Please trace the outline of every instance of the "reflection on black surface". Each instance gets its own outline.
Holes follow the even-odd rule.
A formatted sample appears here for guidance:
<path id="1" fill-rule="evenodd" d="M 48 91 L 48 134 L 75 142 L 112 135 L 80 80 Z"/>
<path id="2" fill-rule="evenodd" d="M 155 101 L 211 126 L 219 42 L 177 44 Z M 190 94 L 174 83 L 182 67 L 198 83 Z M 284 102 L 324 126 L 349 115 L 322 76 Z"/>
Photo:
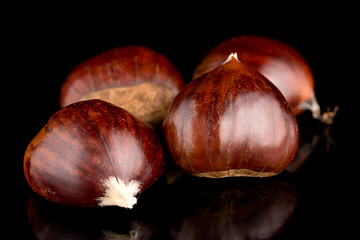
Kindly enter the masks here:
<path id="1" fill-rule="evenodd" d="M 279 234 L 286 224 L 295 209 L 297 202 L 297 190 L 293 185 L 278 177 L 262 179 L 244 178 L 209 179 L 183 175 L 170 186 L 163 184 L 153 187 L 146 195 L 139 198 L 139 204 L 133 210 L 129 210 L 116 207 L 97 208 L 74 208 L 64 207 L 47 201 L 34 194 L 29 194 L 28 205 L 28 221 L 36 236 L 39 240 L 52 239 L 73 239 L 77 240 L 98 239 L 115 239 L 119 240 L 130 239 L 270 239 Z"/>
<path id="2" fill-rule="evenodd" d="M 291 184 L 276 178 L 268 179 L 246 179 L 242 178 L 230 179 L 201 179 L 188 176 L 185 176 L 176 183 L 173 196 L 173 214 L 174 218 L 170 227 L 170 235 L 175 239 L 271 239 L 279 234 L 287 222 L 294 211 L 297 201 L 297 192 L 295 187 Z"/>
<path id="3" fill-rule="evenodd" d="M 317 135 L 312 135 L 312 139 L 307 141 L 308 142 L 301 142 L 299 146 L 295 156 L 293 160 L 290 164 L 286 169 L 289 173 L 293 174 L 304 164 L 311 154 L 318 143 L 320 139 L 321 138 Z"/>
<path id="4" fill-rule="evenodd" d="M 299 125 L 299 144 L 298 149 L 296 155 L 290 165 L 286 169 L 289 173 L 294 174 L 308 159 L 318 144 L 322 137 L 326 142 L 326 153 L 328 154 L 330 150 L 331 146 L 336 145 L 334 141 L 331 136 L 331 135 L 334 130 L 332 125 L 326 125 L 318 121 L 312 120 L 308 113 L 306 113 L 297 118 Z"/>
<path id="5" fill-rule="evenodd" d="M 161 200 L 163 198 L 165 179 L 160 179 L 158 183 L 139 199 L 138 203 L 134 209 L 130 210 L 117 207 L 93 208 L 79 208 L 67 207 L 48 202 L 33 193 L 29 194 L 27 208 L 28 221 L 36 236 L 39 240 L 58 239 L 89 240 L 93 239 L 112 240 L 143 239 L 163 239 L 161 227 L 157 213 L 159 207 L 163 204 Z M 160 197 L 154 199 L 154 195 Z"/>

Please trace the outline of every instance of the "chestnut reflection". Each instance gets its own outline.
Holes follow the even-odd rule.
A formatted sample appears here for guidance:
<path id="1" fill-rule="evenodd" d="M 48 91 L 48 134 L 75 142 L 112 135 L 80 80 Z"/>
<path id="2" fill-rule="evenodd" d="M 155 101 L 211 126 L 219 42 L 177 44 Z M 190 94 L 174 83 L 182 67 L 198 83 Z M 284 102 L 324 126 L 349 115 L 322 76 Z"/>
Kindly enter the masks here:
<path id="1" fill-rule="evenodd" d="M 291 184 L 282 180 L 274 179 L 261 180 L 255 179 L 201 179 L 188 176 L 184 176 L 176 185 L 174 191 L 178 194 L 174 194 L 174 218 L 170 228 L 170 233 L 173 239 L 185 239 L 189 240 L 196 239 L 271 239 L 280 233 L 293 213 L 297 203 L 297 189 Z"/>
<path id="2" fill-rule="evenodd" d="M 334 129 L 334 125 L 325 125 L 317 121 L 313 121 L 312 117 L 309 113 L 305 113 L 297 118 L 299 126 L 299 145 L 295 156 L 293 160 L 286 169 L 289 174 L 295 174 L 307 161 L 312 155 L 314 150 L 319 144 L 321 141 L 325 141 L 326 148 L 325 151 L 327 153 L 329 149 L 328 149 L 334 142 L 332 138 L 331 133 Z"/>
<path id="3" fill-rule="evenodd" d="M 160 207 L 164 205 L 162 201 L 163 198 L 162 193 L 164 193 L 167 186 L 164 178 L 160 178 L 159 181 L 146 192 L 139 196 L 139 202 L 132 210 L 128 209 L 115 207 L 93 208 L 68 207 L 56 204 L 45 200 L 34 193 L 29 193 L 27 205 L 27 210 L 28 222 L 38 240 L 66 240 L 86 240 L 99 239 L 103 240 L 124 239 L 162 239 L 163 231 L 160 220 L 157 216 Z"/>

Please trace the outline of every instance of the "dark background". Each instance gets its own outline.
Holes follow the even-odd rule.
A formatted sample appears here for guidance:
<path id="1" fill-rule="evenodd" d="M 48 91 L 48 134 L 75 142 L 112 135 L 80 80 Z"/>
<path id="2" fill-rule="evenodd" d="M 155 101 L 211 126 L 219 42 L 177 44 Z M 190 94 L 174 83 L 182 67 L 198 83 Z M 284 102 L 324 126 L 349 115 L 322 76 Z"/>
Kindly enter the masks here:
<path id="1" fill-rule="evenodd" d="M 211 6 L 185 6 L 177 2 L 168 5 L 146 6 L 137 3 L 131 6 L 117 5 L 100 6 L 94 5 L 89 10 L 83 6 L 12 6 L 2 10 L 9 13 L 3 23 L 3 32 L 2 37 L 7 42 L 3 46 L 5 63 L 2 70 L 6 73 L 2 79 L 4 85 L 2 99 L 2 119 L 4 123 L 6 157 L 2 159 L 6 164 L 3 169 L 5 178 L 2 185 L 3 211 L 10 210 L 10 216 L 6 217 L 11 228 L 7 228 L 10 234 L 24 234 L 26 239 L 36 239 L 27 219 L 27 201 L 31 191 L 26 182 L 22 170 L 22 159 L 27 145 L 52 115 L 59 109 L 58 104 L 60 86 L 70 71 L 81 62 L 101 52 L 119 46 L 134 44 L 144 45 L 165 55 L 180 71 L 186 82 L 190 81 L 194 68 L 209 50 L 222 41 L 234 36 L 246 34 L 262 35 L 282 41 L 292 46 L 300 52 L 308 62 L 313 72 L 315 80 L 315 93 L 322 108 L 339 106 L 340 110 L 330 131 L 331 137 L 336 144 L 328 148 L 323 125 L 311 121 L 307 113 L 302 121 L 310 126 L 311 132 L 318 135 L 320 139 L 307 161 L 295 175 L 291 177 L 299 192 L 299 200 L 296 211 L 279 237 L 283 239 L 302 239 L 306 237 L 323 238 L 333 236 L 351 236 L 358 221 L 355 197 L 357 176 L 356 165 L 359 159 L 358 155 L 354 155 L 359 131 L 354 117 L 356 98 L 356 94 L 351 94 L 360 75 L 356 73 L 357 49 L 355 37 L 359 27 L 351 10 L 353 6 L 314 6 L 305 4 L 277 6 L 270 10 L 270 6 L 245 6 L 240 3 L 236 9 L 231 5 Z"/>

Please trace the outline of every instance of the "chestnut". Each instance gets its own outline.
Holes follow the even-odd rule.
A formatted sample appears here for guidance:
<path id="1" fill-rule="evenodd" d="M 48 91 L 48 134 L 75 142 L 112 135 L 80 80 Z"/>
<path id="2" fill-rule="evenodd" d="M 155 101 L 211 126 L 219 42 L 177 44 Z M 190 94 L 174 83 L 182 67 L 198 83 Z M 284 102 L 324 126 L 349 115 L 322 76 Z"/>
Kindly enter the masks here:
<path id="1" fill-rule="evenodd" d="M 298 145 L 299 138 L 297 121 L 290 107 L 281 93 L 270 81 L 253 69 L 241 63 L 237 58 L 236 54 L 230 54 L 228 58 L 222 65 L 187 84 L 178 94 L 171 105 L 163 123 L 163 131 L 169 151 L 176 163 L 186 172 L 197 176 L 218 178 L 236 176 L 244 176 L 265 177 L 278 174 L 284 170 L 294 158 Z"/>
<path id="2" fill-rule="evenodd" d="M 261 36 L 256 36 L 246 35 L 231 38 L 222 42 L 208 53 L 202 60 L 195 69 L 193 77 L 194 79 L 222 64 L 230 53 L 236 52 L 240 61 L 244 64 L 255 69 L 266 77 L 276 85 L 292 108 L 295 114 L 299 115 L 305 110 L 310 110 L 314 118 L 330 125 L 333 121 L 334 115 L 338 109 L 336 107 L 333 114 L 325 113 L 321 116 L 320 107 L 314 93 L 314 77 L 308 64 L 304 58 L 296 49 L 285 43 L 269 38 Z"/>
<path id="3" fill-rule="evenodd" d="M 163 148 L 154 130 L 144 124 L 125 110 L 110 103 L 100 100 L 87 100 L 72 104 L 56 112 L 31 142 L 26 150 L 24 158 L 24 171 L 26 179 L 32 189 L 47 200 L 69 206 L 92 207 L 113 205 L 131 209 L 137 201 L 136 196 L 154 183 L 160 176 L 164 169 Z"/>
<path id="4" fill-rule="evenodd" d="M 100 99 L 112 103 L 125 109 L 144 122 L 157 126 L 161 125 L 163 119 L 167 109 L 177 93 L 184 85 L 184 81 L 177 69 L 165 56 L 155 51 L 143 46 L 126 46 L 108 50 L 83 62 L 75 68 L 67 77 L 61 88 L 60 101 L 60 106 L 64 107 L 72 103 L 79 101 L 93 99 Z"/>

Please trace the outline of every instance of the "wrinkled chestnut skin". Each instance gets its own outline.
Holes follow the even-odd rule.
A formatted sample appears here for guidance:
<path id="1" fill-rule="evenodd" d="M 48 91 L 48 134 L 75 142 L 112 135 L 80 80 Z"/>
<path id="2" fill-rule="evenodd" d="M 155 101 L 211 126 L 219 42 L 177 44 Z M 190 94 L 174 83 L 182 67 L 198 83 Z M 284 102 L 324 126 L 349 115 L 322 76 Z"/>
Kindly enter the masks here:
<path id="1" fill-rule="evenodd" d="M 297 121 L 291 109 L 278 89 L 261 74 L 232 58 L 232 59 L 213 70 L 192 81 L 181 90 L 174 100 L 163 123 L 163 131 L 168 148 L 175 162 L 188 173 L 199 176 L 210 177 L 248 176 L 263 177 L 275 175 L 283 171 L 293 159 L 297 149 L 299 137 Z"/>
<path id="2" fill-rule="evenodd" d="M 244 64 L 255 69 L 269 79 L 282 93 L 296 115 L 300 114 L 304 110 L 296 108 L 302 103 L 314 98 L 314 79 L 309 66 L 301 54 L 292 47 L 286 44 L 276 40 L 260 36 L 238 36 L 227 40 L 221 43 L 210 51 L 202 60 L 196 68 L 194 72 L 193 79 L 194 79 L 215 68 L 224 62 L 230 53 L 236 52 L 240 61 Z"/>
<path id="3" fill-rule="evenodd" d="M 89 100 L 72 104 L 55 113 L 28 146 L 24 158 L 24 171 L 26 179 L 32 189 L 47 200 L 69 206 L 78 206 L 95 207 L 99 203 L 95 200 L 103 195 L 104 191 L 103 180 L 110 176 L 115 176 L 127 183 L 134 179 L 140 182 L 141 191 L 145 190 L 160 177 L 164 168 L 163 149 L 154 131 L 146 126 L 126 111 L 112 104 L 99 100 Z"/>

